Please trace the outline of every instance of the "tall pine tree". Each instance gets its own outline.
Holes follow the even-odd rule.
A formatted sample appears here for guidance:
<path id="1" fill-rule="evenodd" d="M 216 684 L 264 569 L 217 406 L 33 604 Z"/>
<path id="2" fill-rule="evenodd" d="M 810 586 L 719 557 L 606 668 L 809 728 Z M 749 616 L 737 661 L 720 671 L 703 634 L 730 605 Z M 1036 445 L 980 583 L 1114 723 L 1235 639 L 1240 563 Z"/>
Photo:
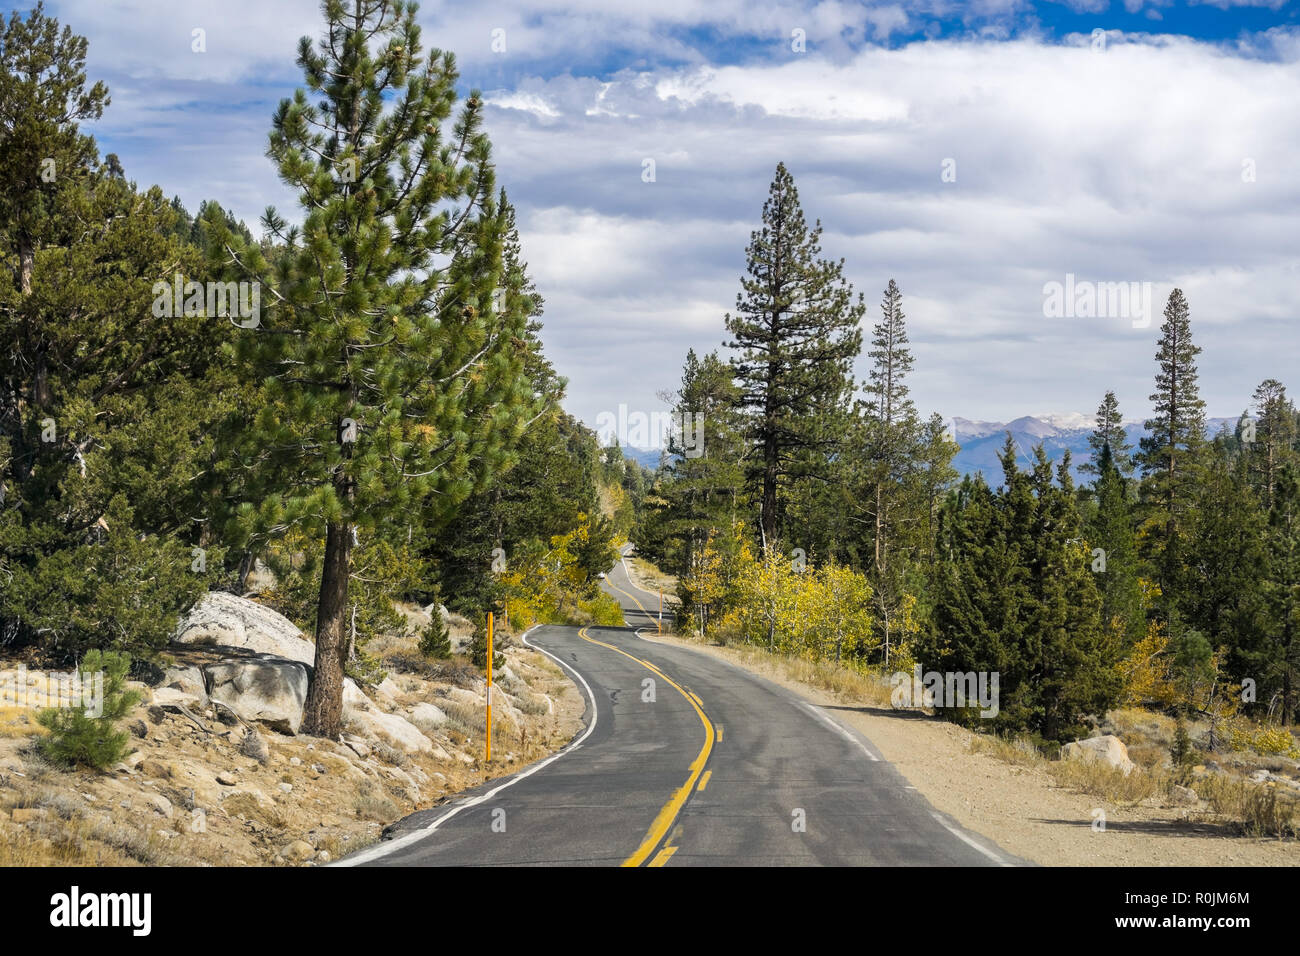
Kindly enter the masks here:
<path id="1" fill-rule="evenodd" d="M 852 457 L 859 466 L 863 486 L 860 501 L 866 505 L 871 546 L 866 556 L 885 666 L 888 666 L 905 594 L 904 582 L 905 564 L 899 558 L 899 532 L 909 524 L 902 513 L 909 487 L 908 479 L 916 457 L 919 422 L 905 379 L 913 367 L 899 287 L 891 278 L 882 296 L 880 321 L 874 326 L 869 355 L 872 362 L 865 388 L 861 447 Z M 912 533 L 920 529 L 918 521 L 909 522 Z"/>
<path id="2" fill-rule="evenodd" d="M 496 202 L 489 143 L 481 128 L 482 99 L 472 92 L 453 125 L 445 128 L 455 105 L 457 73 L 451 53 L 424 51 L 414 7 L 398 0 L 325 0 L 326 32 L 317 49 L 303 37 L 297 57 L 308 87 L 282 102 L 274 118 L 269 150 L 283 181 L 299 192 L 306 219 L 299 231 L 269 210 L 263 223 L 284 248 L 271 262 L 259 248 L 226 243 L 236 271 L 261 283 L 269 314 L 257 329 L 240 330 L 241 356 L 266 384 L 266 403 L 249 429 L 243 459 L 257 478 L 238 519 L 242 533 L 266 536 L 294 528 L 325 536 L 325 551 L 317 612 L 315 669 L 303 721 L 308 733 L 335 738 L 341 728 L 343 667 L 349 655 L 348 592 L 352 550 L 362 535 L 403 534 L 413 510 L 445 511 L 468 496 L 502 467 L 537 405 L 526 367 L 528 311 L 502 307 L 503 247 L 508 225 Z"/>
<path id="3" fill-rule="evenodd" d="M 1181 545 L 1185 515 L 1195 495 L 1196 458 L 1205 441 L 1204 404 L 1199 395 L 1196 357 L 1201 351 L 1192 341 L 1188 303 L 1180 289 L 1174 289 L 1167 300 L 1157 354 L 1156 390 L 1151 396 L 1154 415 L 1144 423 L 1148 434 L 1141 439 L 1138 460 L 1144 472 L 1142 491 L 1148 507 L 1146 534 L 1149 554 L 1155 566 L 1165 601 L 1165 614 L 1171 618 L 1175 612 L 1172 599 L 1179 592 L 1184 561 Z"/>
<path id="4" fill-rule="evenodd" d="M 821 223 L 807 227 L 793 178 L 783 163 L 779 164 L 762 212 L 763 226 L 752 233 L 747 252 L 747 277 L 743 278 L 734 313 L 726 316 L 733 373 L 739 388 L 739 406 L 747 415 L 749 477 L 759 503 L 759 529 L 765 548 L 779 537 L 784 496 L 792 483 L 824 476 L 825 464 L 838 446 L 852 390 L 851 367 L 861 348 L 860 320 L 866 309 L 843 276 L 843 263 L 821 258 Z"/>

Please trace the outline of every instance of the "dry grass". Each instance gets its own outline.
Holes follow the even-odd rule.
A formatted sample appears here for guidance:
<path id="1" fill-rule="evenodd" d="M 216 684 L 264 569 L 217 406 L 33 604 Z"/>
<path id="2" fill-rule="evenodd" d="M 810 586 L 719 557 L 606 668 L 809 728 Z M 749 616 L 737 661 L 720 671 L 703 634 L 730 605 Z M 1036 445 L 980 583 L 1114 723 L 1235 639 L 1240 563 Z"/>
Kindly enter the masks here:
<path id="1" fill-rule="evenodd" d="M 1157 762 L 1148 770 L 1136 768 L 1126 775 L 1122 770 L 1097 760 L 1050 760 L 1034 742 L 1024 736 L 1008 737 L 974 733 L 970 741 L 971 751 L 988 754 L 1013 765 L 1043 769 L 1062 787 L 1100 798 L 1115 804 L 1135 804 L 1152 797 L 1166 797 L 1174 780 Z"/>
<path id="2" fill-rule="evenodd" d="M 92 823 L 79 813 L 69 819 L 50 821 L 34 826 L 21 828 L 0 841 L 0 867 L 73 866 L 115 866 L 137 864 L 160 866 L 192 865 L 192 861 L 177 853 L 170 844 L 171 840 L 157 831 L 101 822 Z"/>
<path id="3" fill-rule="evenodd" d="M 1129 733 L 1145 733 L 1156 739 L 1138 738 L 1127 750 L 1139 768 L 1127 774 L 1101 761 L 1073 760 L 1049 760 L 1026 738 L 1006 738 L 974 733 L 969 744 L 973 752 L 987 753 L 1010 764 L 1046 769 L 1060 786 L 1120 805 L 1140 803 L 1149 799 L 1166 800 L 1179 777 L 1165 766 L 1168 750 L 1158 742 L 1165 734 L 1172 738 L 1173 721 L 1161 715 L 1132 710 L 1108 715 L 1114 727 L 1127 727 Z M 1209 816 L 1225 822 L 1244 835 L 1283 838 L 1300 838 L 1300 799 L 1276 787 L 1255 783 L 1227 773 L 1212 773 L 1197 778 L 1192 785 L 1199 798 L 1209 803 Z"/>
<path id="4" fill-rule="evenodd" d="M 550 712 L 551 708 L 544 697 L 524 692 L 516 697 L 518 709 L 524 714 L 530 716 L 543 716 Z"/>
<path id="5" fill-rule="evenodd" d="M 439 698 L 435 702 L 448 718 L 442 729 L 449 734 L 455 733 L 466 739 L 474 739 L 483 736 L 485 727 L 485 711 L 480 708 L 448 698 Z"/>
<path id="6" fill-rule="evenodd" d="M 876 673 L 857 671 L 831 661 L 812 661 L 802 658 L 774 654 L 761 647 L 745 644 L 729 644 L 729 649 L 738 654 L 747 668 L 774 671 L 783 678 L 829 691 L 845 702 L 878 707 L 891 707 L 891 689 L 886 678 Z M 727 643 L 726 635 L 714 634 L 723 644 Z"/>
<path id="7" fill-rule="evenodd" d="M 35 711 L 30 708 L 14 706 L 0 706 L 0 737 L 9 738 L 19 738 L 43 734 L 47 731 L 37 723 L 35 717 Z"/>
<path id="8" fill-rule="evenodd" d="M 627 563 L 632 573 L 631 577 L 635 584 L 653 593 L 663 589 L 665 604 L 675 600 L 676 590 L 678 582 L 676 577 L 660 570 L 657 566 L 642 558 L 633 556 L 627 559 Z"/>
<path id="9" fill-rule="evenodd" d="M 389 823 L 400 815 L 398 806 L 371 781 L 363 781 L 358 783 L 356 796 L 353 802 L 353 808 L 359 818 L 384 823 Z M 349 846 L 349 851 L 356 848 Z"/>
<path id="10" fill-rule="evenodd" d="M 249 819 L 278 830 L 287 827 L 287 822 L 282 814 L 274 805 L 261 803 L 253 794 L 246 792 L 238 792 L 226 798 L 221 805 L 222 810 L 231 817 Z"/>
<path id="11" fill-rule="evenodd" d="M 859 672 L 828 661 L 810 661 L 798 658 L 784 658 L 783 663 L 785 677 L 829 691 L 846 700 L 882 707 L 890 707 L 890 688 L 886 680 L 876 674 Z"/>
<path id="12" fill-rule="evenodd" d="M 1060 785 L 1084 793 L 1101 798 L 1115 804 L 1135 804 L 1150 798 L 1164 798 L 1168 793 L 1173 781 L 1169 774 L 1158 768 L 1148 772 L 1136 768 L 1127 774 L 1120 769 L 1098 760 L 1058 760 L 1049 763 L 1048 770 Z"/>
<path id="13" fill-rule="evenodd" d="M 392 767 L 403 768 L 410 764 L 410 759 L 403 749 L 381 734 L 375 739 L 370 742 L 371 751 L 381 763 Z"/>
<path id="14" fill-rule="evenodd" d="M 1010 738 L 987 734 L 973 733 L 969 741 L 971 752 L 984 753 L 1014 765 L 1032 767 L 1045 767 L 1049 761 L 1032 741 L 1024 737 Z"/>
<path id="15" fill-rule="evenodd" d="M 1243 834 L 1280 838 L 1300 838 L 1300 800 L 1275 788 L 1222 774 L 1212 774 L 1197 780 L 1196 787 L 1198 795 L 1209 803 L 1215 813 L 1230 820 Z"/>

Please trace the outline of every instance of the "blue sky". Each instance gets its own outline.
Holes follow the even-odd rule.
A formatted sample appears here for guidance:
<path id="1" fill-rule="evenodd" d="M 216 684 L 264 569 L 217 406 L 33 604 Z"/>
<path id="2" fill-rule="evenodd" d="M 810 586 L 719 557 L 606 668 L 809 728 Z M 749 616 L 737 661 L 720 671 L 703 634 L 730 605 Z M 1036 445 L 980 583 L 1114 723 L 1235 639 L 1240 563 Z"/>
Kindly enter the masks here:
<path id="1" fill-rule="evenodd" d="M 427 43 L 456 51 L 465 85 L 484 89 L 498 175 L 518 208 L 526 257 L 547 303 L 544 338 L 558 369 L 570 379 L 568 407 L 593 426 L 601 412 L 663 410 L 662 392 L 675 387 L 685 351 L 719 348 L 744 264 L 744 249 L 778 160 L 792 168 L 808 217 L 823 220 L 825 254 L 846 260 L 846 274 L 869 303 L 869 320 L 890 277 L 901 285 L 916 360 L 912 392 L 923 410 L 974 419 L 1006 420 L 1028 413 L 1094 410 L 1105 389 L 1116 389 L 1126 415 L 1147 413 L 1159 317 L 1145 326 L 1121 316 L 1050 318 L 1043 308 L 1045 284 L 1062 281 L 1147 283 L 1159 308 L 1174 285 L 1188 294 L 1210 414 L 1237 415 L 1260 380 L 1272 376 L 1300 389 L 1295 343 L 1300 204 L 1300 10 L 1295 3 L 974 0 L 898 0 L 894 2 L 683 0 L 634 5 L 582 0 L 532 0 L 522 3 L 425 3 L 420 13 Z M 301 79 L 292 61 L 298 37 L 321 29 L 316 0 L 57 0 L 47 8 L 90 41 L 90 73 L 109 84 L 114 102 L 93 132 L 140 184 L 158 183 L 191 206 L 214 197 L 254 224 L 266 204 L 292 215 L 295 206 L 264 154 L 271 112 Z M 206 30 L 206 52 L 190 49 L 195 28 Z M 655 161 L 655 182 L 641 181 L 644 160 Z"/>

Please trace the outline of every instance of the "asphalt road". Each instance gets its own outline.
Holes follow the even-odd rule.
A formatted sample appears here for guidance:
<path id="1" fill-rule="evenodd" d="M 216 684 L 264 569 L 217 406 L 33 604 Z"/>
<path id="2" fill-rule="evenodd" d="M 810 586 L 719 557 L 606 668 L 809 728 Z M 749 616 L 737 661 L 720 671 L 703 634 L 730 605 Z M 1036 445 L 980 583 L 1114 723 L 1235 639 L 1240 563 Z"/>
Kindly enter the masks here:
<path id="1" fill-rule="evenodd" d="M 515 775 L 463 793 L 448 804 L 414 814 L 389 830 L 393 838 L 339 861 L 343 865 L 433 866 L 438 865 L 934 865 L 989 866 L 1021 863 L 935 811 L 864 738 L 839 724 L 828 712 L 771 683 L 712 657 L 640 638 L 635 629 L 654 631 L 658 598 L 635 589 L 620 566 L 605 581 L 624 605 L 630 628 L 538 627 L 525 640 L 563 664 L 588 698 L 584 729 L 565 750 Z"/>

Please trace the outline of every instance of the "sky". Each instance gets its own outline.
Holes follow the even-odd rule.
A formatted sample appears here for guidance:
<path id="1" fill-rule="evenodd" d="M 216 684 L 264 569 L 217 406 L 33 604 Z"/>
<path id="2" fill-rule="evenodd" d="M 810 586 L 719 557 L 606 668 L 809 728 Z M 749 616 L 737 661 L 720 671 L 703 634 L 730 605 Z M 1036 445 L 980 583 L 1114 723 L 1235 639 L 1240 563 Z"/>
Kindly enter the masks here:
<path id="1" fill-rule="evenodd" d="M 921 411 L 993 422 L 1049 412 L 1092 412 L 1111 388 L 1129 419 L 1149 413 L 1161 311 L 1171 288 L 1182 288 L 1189 302 L 1203 398 L 1212 417 L 1241 414 L 1258 382 L 1273 376 L 1300 392 L 1295 310 L 1300 230 L 1300 4 L 1294 0 L 1013 0 L 854 2 L 671 0 L 638 4 L 574 0 L 422 4 L 425 44 L 456 53 L 463 91 L 482 90 L 498 177 L 517 209 L 524 254 L 545 304 L 543 341 L 569 388 L 565 406 L 588 424 L 666 411 L 663 395 L 677 386 L 686 351 L 721 349 L 745 264 L 745 250 L 778 161 L 792 170 L 806 216 L 823 224 L 822 246 L 868 303 L 867 338 L 889 279 L 901 287 L 915 365 L 909 384 Z M 91 130 L 142 187 L 157 183 L 192 209 L 214 198 L 254 228 L 268 204 L 292 219 L 297 205 L 265 155 L 271 114 L 302 82 L 294 61 L 299 36 L 318 37 L 323 23 L 316 0 L 52 0 L 46 10 L 89 39 L 88 71 L 109 85 L 113 103 Z"/>

